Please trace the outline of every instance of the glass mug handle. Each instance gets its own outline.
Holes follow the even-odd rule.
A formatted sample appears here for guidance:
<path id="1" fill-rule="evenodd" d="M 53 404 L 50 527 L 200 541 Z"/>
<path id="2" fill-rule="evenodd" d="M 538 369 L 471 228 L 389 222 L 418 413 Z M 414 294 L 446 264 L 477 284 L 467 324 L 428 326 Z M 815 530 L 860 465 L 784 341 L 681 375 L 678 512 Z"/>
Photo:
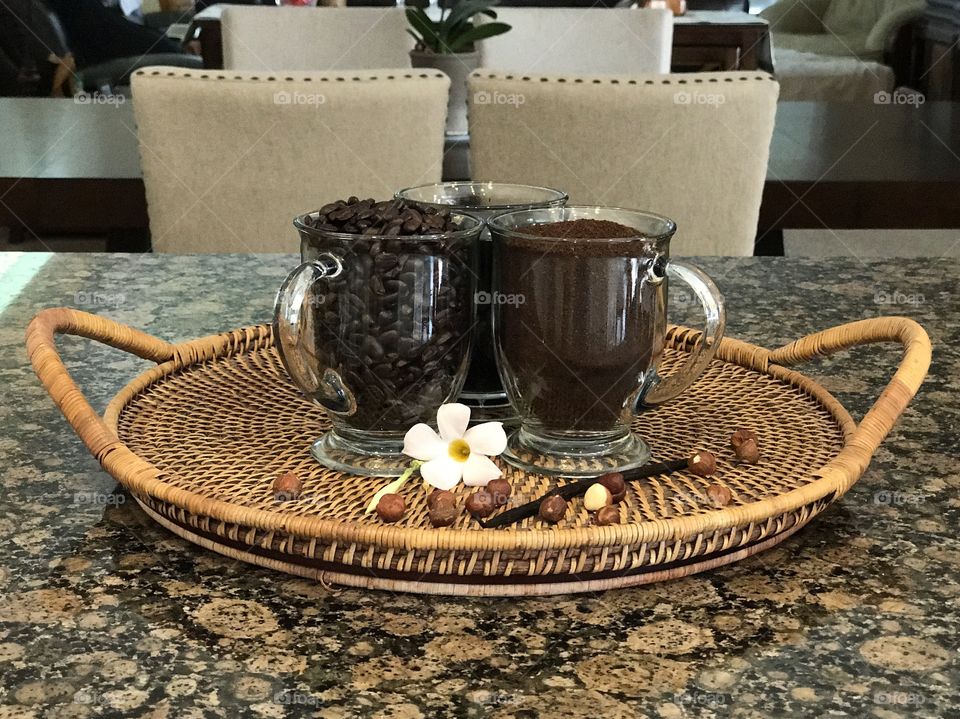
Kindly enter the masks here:
<path id="1" fill-rule="evenodd" d="M 322 306 L 317 291 L 328 280 L 339 276 L 344 272 L 342 259 L 329 252 L 323 252 L 315 259 L 301 264 L 286 277 L 276 296 L 273 327 L 276 345 L 283 364 L 293 381 L 307 397 L 329 410 L 342 414 L 352 414 L 356 406 L 352 393 L 344 386 L 338 374 L 326 365 L 318 354 L 316 331 Z"/>
<path id="2" fill-rule="evenodd" d="M 691 289 L 704 310 L 705 322 L 701 336 L 696 345 L 690 352 L 682 367 L 661 379 L 654 373 L 640 400 L 640 407 L 654 407 L 673 399 L 687 389 L 703 372 L 713 358 L 724 333 L 726 317 L 723 297 L 716 285 L 708 275 L 694 265 L 672 259 L 667 261 L 665 271 L 662 264 L 655 262 L 650 274 L 650 282 L 659 283 L 668 277 L 686 284 Z"/>

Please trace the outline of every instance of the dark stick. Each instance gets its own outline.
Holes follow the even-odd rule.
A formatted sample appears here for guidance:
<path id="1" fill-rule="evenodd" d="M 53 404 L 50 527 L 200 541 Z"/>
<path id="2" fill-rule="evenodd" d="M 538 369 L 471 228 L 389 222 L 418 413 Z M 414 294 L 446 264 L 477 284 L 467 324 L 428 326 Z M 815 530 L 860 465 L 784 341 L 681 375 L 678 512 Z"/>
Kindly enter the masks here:
<path id="1" fill-rule="evenodd" d="M 484 528 L 495 528 L 513 524 L 538 513 L 540 505 L 546 497 L 558 495 L 568 500 L 585 492 L 602 475 L 598 475 L 553 488 L 538 499 L 508 510 L 485 521 L 480 521 L 480 525 Z M 668 474 L 688 468 L 688 459 L 679 459 L 658 463 L 653 463 L 621 472 L 625 481 L 630 481 L 646 477 Z"/>

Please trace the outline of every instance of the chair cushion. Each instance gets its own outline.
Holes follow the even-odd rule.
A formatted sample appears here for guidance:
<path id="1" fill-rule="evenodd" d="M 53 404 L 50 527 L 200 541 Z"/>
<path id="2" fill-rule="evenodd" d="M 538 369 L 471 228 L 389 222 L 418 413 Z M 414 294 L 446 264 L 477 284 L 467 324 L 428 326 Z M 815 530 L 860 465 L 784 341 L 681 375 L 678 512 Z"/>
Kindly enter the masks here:
<path id="1" fill-rule="evenodd" d="M 886 4 L 885 0 L 832 0 L 823 17 L 823 22 L 828 31 L 841 36 L 856 34 L 867 36 L 885 9 Z"/>
<path id="2" fill-rule="evenodd" d="M 855 57 L 867 61 L 882 61 L 882 52 L 872 51 L 866 49 L 866 35 L 857 34 L 840 36 L 829 33 L 805 35 L 807 34 L 774 33 L 773 42 L 775 50 L 782 48 L 807 53 L 813 53 L 830 56 Z"/>

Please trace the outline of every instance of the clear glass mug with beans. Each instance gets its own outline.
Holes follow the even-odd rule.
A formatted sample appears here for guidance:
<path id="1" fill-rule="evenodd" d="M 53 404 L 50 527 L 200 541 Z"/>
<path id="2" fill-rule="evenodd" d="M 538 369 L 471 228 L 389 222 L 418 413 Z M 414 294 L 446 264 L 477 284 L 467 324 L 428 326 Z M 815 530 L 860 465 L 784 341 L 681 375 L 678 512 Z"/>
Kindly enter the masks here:
<path id="1" fill-rule="evenodd" d="M 636 414 L 672 399 L 688 388 L 709 364 L 723 335 L 725 315 L 721 293 L 707 275 L 692 265 L 669 258 L 669 244 L 676 228 L 671 220 L 651 213 L 612 208 L 568 207 L 502 213 L 488 221 L 493 243 L 493 290 L 522 300 L 494 305 L 494 339 L 499 368 L 508 395 L 520 417 L 520 429 L 511 434 L 504 459 L 531 472 L 571 476 L 599 474 L 644 465 L 651 455 L 643 439 L 630 428 Z M 668 280 L 687 285 L 704 312 L 702 337 L 680 368 L 661 378 L 657 371 L 665 343 Z"/>
<path id="2" fill-rule="evenodd" d="M 435 423 L 437 407 L 458 397 L 467 372 L 475 323 L 473 306 L 476 243 L 483 225 L 477 218 L 455 213 L 428 215 L 390 201 L 380 203 L 350 199 L 354 204 L 296 217 L 294 224 L 300 234 L 302 264 L 287 277 L 276 299 L 274 327 L 278 350 L 290 377 L 306 396 L 326 408 L 333 428 L 312 445 L 312 455 L 325 466 L 355 474 L 378 476 L 399 476 L 410 461 L 401 452 L 405 431 L 418 422 Z"/>
<path id="3" fill-rule="evenodd" d="M 477 306 L 477 326 L 470 368 L 459 401 L 471 407 L 471 422 L 501 421 L 508 425 L 516 425 L 517 417 L 511 407 L 496 367 L 491 321 L 493 304 L 507 299 L 494 294 L 491 283 L 492 255 L 489 231 L 485 227 L 478 244 L 478 272 L 475 302 Z M 446 208 L 469 213 L 485 222 L 491 217 L 504 211 L 564 206 L 568 198 L 566 193 L 553 188 L 498 182 L 447 182 L 408 188 L 398 191 L 397 197 L 428 207 Z"/>

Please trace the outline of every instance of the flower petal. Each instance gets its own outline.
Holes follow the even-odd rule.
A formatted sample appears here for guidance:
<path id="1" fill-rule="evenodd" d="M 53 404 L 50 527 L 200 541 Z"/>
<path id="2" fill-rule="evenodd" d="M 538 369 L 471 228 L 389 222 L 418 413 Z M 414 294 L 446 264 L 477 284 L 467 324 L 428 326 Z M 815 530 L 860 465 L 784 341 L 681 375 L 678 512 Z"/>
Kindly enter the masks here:
<path id="1" fill-rule="evenodd" d="M 480 454 L 471 453 L 471 455 L 463 465 L 463 477 L 464 483 L 468 486 L 485 486 L 491 481 L 500 477 L 502 473 L 500 469 L 488 458 Z"/>
<path id="2" fill-rule="evenodd" d="M 448 456 L 444 456 L 424 463 L 420 468 L 420 472 L 424 480 L 429 484 L 439 489 L 448 490 L 457 485 L 461 479 L 463 467 L 468 463 L 459 463 Z"/>
<path id="3" fill-rule="evenodd" d="M 447 445 L 431 427 L 424 423 L 419 423 L 410 428 L 404 438 L 403 454 L 421 461 L 427 461 L 447 454 Z"/>
<path id="4" fill-rule="evenodd" d="M 506 449 L 507 438 L 501 422 L 486 422 L 470 428 L 466 431 L 464 438 L 470 447 L 471 453 L 478 453 L 482 455 L 493 456 L 499 455 Z"/>
<path id="5" fill-rule="evenodd" d="M 440 437 L 446 442 L 463 437 L 468 427 L 470 415 L 470 408 L 460 403 L 448 403 L 440 406 L 437 413 L 437 420 Z"/>

